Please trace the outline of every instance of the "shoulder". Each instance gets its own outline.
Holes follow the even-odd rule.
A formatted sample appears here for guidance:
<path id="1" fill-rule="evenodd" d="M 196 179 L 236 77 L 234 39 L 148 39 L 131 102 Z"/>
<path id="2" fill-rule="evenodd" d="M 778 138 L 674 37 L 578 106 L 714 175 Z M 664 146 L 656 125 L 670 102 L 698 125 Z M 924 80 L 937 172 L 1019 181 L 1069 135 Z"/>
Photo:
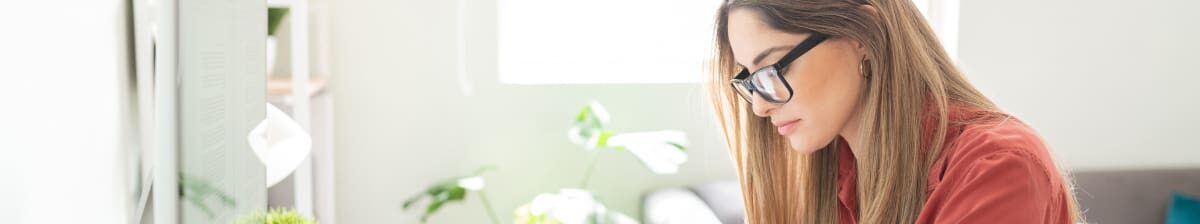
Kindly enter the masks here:
<path id="1" fill-rule="evenodd" d="M 963 125 L 957 137 L 951 140 L 931 171 L 931 188 L 924 215 L 927 220 L 937 220 L 930 223 L 1056 223 L 1069 215 L 1065 202 L 1063 180 L 1042 140 L 1032 128 L 1014 118 L 1004 118 Z"/>
<path id="2" fill-rule="evenodd" d="M 973 160 L 984 159 L 988 157 L 1002 157 L 1007 154 L 1018 157 L 1032 163 L 1046 163 L 1053 164 L 1050 153 L 1044 142 L 1034 129 L 1017 119 L 1009 116 L 996 119 L 963 125 L 960 133 L 946 148 L 947 157 L 951 160 Z"/>
<path id="3" fill-rule="evenodd" d="M 943 172 L 941 176 L 954 175 L 960 181 L 1001 178 L 1010 181 L 1027 181 L 1036 185 L 1048 187 L 1044 190 L 1052 190 L 1052 186 L 1060 184 L 1060 174 L 1045 143 L 1034 129 L 1017 119 L 1007 116 L 1002 118 L 963 125 L 960 133 L 946 146 L 938 163 Z"/>

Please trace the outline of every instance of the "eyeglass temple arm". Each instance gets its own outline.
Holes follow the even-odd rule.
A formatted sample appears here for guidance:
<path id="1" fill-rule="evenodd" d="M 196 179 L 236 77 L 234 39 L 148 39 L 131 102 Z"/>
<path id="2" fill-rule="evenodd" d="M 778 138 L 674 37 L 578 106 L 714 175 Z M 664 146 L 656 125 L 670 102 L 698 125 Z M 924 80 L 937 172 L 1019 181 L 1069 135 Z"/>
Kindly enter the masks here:
<path id="1" fill-rule="evenodd" d="M 791 51 L 786 54 L 779 62 L 783 62 L 778 65 L 781 68 L 785 67 L 797 58 L 813 48 L 816 45 L 828 38 L 828 34 L 818 33 L 814 32 L 807 38 Z"/>

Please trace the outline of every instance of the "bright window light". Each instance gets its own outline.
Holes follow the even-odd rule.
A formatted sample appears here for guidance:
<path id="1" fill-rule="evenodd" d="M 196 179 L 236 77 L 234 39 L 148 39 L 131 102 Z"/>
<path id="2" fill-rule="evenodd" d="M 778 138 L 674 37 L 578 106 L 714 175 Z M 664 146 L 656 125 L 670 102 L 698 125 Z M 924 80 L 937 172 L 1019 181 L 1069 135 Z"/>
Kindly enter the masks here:
<path id="1" fill-rule="evenodd" d="M 698 82 L 703 79 L 705 62 L 711 57 L 715 12 L 720 5 L 720 1 L 668 0 L 619 0 L 597 1 L 571 0 L 500 0 L 499 5 L 499 73 L 501 82 L 512 84 L 589 84 L 612 83 L 663 83 Z"/>
<path id="2" fill-rule="evenodd" d="M 707 63 L 712 56 L 713 34 L 715 14 L 722 1 L 668 0 L 619 0 L 597 1 L 571 0 L 499 0 L 499 80 L 507 84 L 608 84 L 631 83 L 697 83 L 704 80 Z M 957 32 L 957 0 L 915 0 L 937 31 L 953 55 L 957 39 L 955 35 L 945 35 L 946 32 Z M 952 18 L 953 24 L 942 21 Z"/>
<path id="3" fill-rule="evenodd" d="M 943 46 L 952 59 L 957 59 L 958 36 L 959 12 L 959 0 L 914 0 L 915 4 L 925 17 L 937 35 Z"/>

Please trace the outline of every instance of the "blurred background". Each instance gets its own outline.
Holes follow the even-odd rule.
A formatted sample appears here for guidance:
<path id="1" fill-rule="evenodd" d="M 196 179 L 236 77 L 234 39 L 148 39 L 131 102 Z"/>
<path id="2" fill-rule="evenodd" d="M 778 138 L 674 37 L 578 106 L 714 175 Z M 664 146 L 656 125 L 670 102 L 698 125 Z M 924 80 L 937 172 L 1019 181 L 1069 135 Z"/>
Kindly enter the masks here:
<path id="1" fill-rule="evenodd" d="M 269 208 L 285 208 L 321 223 L 419 223 L 430 204 L 448 200 L 425 221 L 429 223 L 533 222 L 539 214 L 563 219 L 581 202 L 589 218 L 607 223 L 715 223 L 740 221 L 734 170 L 701 84 L 712 43 L 713 16 L 721 1 L 651 0 L 584 1 L 516 0 L 399 1 L 363 0 L 283 0 L 253 1 L 104 0 L 0 3 L 0 179 L 0 219 L 7 223 L 229 223 L 260 215 Z M 1133 191 L 1130 182 L 1153 182 L 1164 191 L 1200 192 L 1200 91 L 1194 86 L 1200 82 L 1200 15 L 1191 12 L 1200 2 L 1181 0 L 1115 1 L 1014 0 L 1010 1 L 914 0 L 971 82 L 997 103 L 1038 130 L 1064 168 L 1079 176 L 1083 190 L 1096 179 L 1095 190 L 1080 198 L 1104 212 L 1109 200 L 1168 197 Z M 1158 176 L 1156 180 L 1130 180 L 1128 176 Z M 1144 214 L 1161 214 L 1165 201 Z M 653 135 L 662 130 L 687 136 Z M 405 201 L 418 199 L 406 210 Z"/>

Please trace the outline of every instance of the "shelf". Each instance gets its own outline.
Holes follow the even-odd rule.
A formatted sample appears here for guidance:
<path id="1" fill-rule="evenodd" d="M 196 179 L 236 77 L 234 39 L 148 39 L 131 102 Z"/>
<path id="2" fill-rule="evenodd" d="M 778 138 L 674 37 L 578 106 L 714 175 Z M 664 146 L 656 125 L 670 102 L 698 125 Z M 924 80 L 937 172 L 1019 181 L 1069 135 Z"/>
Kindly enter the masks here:
<path id="1" fill-rule="evenodd" d="M 293 93 L 293 80 L 290 78 L 270 78 L 267 82 L 267 92 L 268 96 L 291 96 Z M 309 89 L 308 94 L 310 97 L 318 94 L 325 90 L 326 80 L 322 79 L 314 79 L 309 81 Z"/>

